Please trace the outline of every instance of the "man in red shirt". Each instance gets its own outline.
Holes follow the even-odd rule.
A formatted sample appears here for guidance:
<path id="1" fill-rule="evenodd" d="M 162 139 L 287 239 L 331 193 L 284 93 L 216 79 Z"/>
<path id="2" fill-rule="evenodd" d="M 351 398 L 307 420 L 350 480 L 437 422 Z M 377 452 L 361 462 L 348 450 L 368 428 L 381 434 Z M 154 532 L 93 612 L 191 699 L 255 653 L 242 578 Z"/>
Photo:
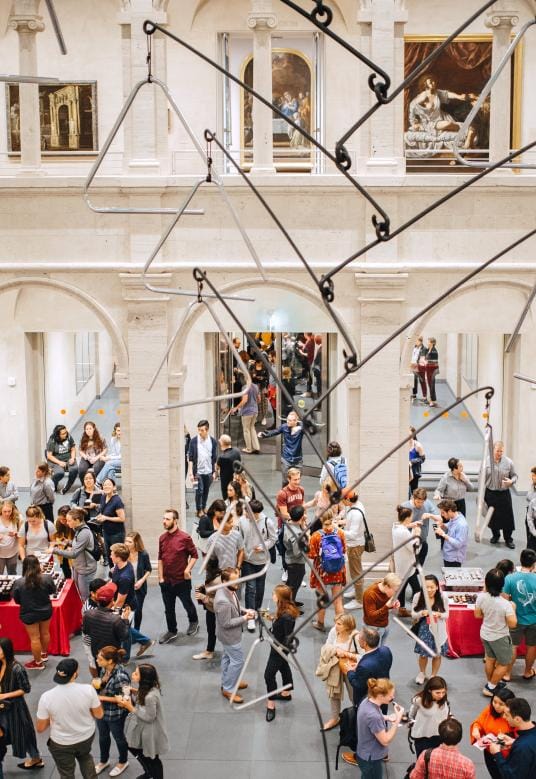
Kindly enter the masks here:
<path id="1" fill-rule="evenodd" d="M 164 532 L 159 539 L 158 566 L 158 575 L 162 598 L 164 603 L 167 626 L 167 631 L 159 637 L 159 644 L 168 643 L 178 636 L 175 608 L 177 596 L 188 614 L 189 625 L 186 635 L 191 636 L 197 634 L 199 628 L 197 611 L 192 598 L 191 572 L 198 558 L 198 553 L 195 545 L 190 535 L 178 528 L 178 512 L 173 509 L 169 509 L 164 512 L 163 521 Z"/>
<path id="2" fill-rule="evenodd" d="M 280 531 L 284 523 L 290 520 L 290 509 L 295 506 L 300 506 L 304 504 L 304 489 L 300 486 L 301 474 L 299 468 L 289 468 L 287 473 L 288 483 L 277 493 L 276 500 L 276 504 L 278 519 L 278 527 Z M 287 581 L 287 567 L 285 559 L 285 548 L 282 539 L 282 532 L 278 537 L 277 547 L 282 559 L 282 564 L 283 570 L 282 581 Z"/>

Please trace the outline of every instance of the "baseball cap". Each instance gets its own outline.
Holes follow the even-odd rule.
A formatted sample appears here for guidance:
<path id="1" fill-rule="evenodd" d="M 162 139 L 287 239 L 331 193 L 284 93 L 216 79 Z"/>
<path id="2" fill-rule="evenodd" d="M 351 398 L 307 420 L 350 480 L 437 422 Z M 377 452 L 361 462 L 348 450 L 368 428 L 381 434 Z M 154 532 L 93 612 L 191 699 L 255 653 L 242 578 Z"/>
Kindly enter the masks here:
<path id="1" fill-rule="evenodd" d="M 356 500 L 358 496 L 357 492 L 352 488 L 344 488 L 342 491 L 342 498 L 348 500 Z"/>
<path id="2" fill-rule="evenodd" d="M 57 665 L 55 674 L 52 680 L 57 684 L 66 684 L 71 681 L 73 675 L 77 672 L 79 665 L 77 660 L 73 658 L 68 658 L 60 661 Z"/>
<path id="3" fill-rule="evenodd" d="M 106 604 L 110 603 L 113 599 L 117 591 L 117 586 L 114 582 L 109 582 L 98 589 L 95 594 L 96 599 L 100 603 Z"/>

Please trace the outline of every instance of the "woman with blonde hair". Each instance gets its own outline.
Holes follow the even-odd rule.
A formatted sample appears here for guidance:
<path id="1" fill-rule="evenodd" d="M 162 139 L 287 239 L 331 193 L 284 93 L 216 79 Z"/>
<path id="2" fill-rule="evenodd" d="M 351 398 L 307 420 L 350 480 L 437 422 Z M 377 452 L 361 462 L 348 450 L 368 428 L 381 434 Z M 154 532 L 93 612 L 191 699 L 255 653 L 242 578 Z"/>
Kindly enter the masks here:
<path id="1" fill-rule="evenodd" d="M 352 702 L 353 692 L 346 675 L 347 660 L 353 667 L 358 659 L 357 632 L 355 618 L 350 614 L 342 614 L 336 617 L 334 626 L 330 631 L 322 650 L 329 647 L 331 651 L 327 654 L 334 655 L 339 659 L 339 688 L 327 687 L 331 708 L 331 717 L 323 726 L 324 731 L 331 730 L 339 724 L 341 707 L 344 696 L 345 687 Z"/>
<path id="2" fill-rule="evenodd" d="M 26 521 L 20 525 L 18 534 L 19 542 L 19 555 L 21 560 L 24 560 L 27 555 L 43 553 L 47 551 L 51 543 L 56 537 L 56 533 L 54 524 L 45 518 L 42 509 L 38 506 L 30 505 L 26 510 Z"/>
<path id="3" fill-rule="evenodd" d="M 2 502 L 0 509 L 0 574 L 3 574 L 6 569 L 8 574 L 12 575 L 16 574 L 18 555 L 18 533 L 20 528 L 21 520 L 20 513 L 12 501 L 8 500 Z"/>
<path id="4" fill-rule="evenodd" d="M 282 651 L 286 653 L 284 647 L 288 647 L 290 637 L 294 630 L 296 618 L 299 614 L 299 610 L 293 601 L 292 591 L 286 584 L 279 584 L 274 588 L 272 598 L 276 606 L 276 614 L 270 631 L 279 644 Z M 288 661 L 283 657 L 272 647 L 269 656 L 264 675 L 268 693 L 274 692 L 277 688 L 276 676 L 279 671 L 284 685 L 291 685 L 290 689 L 275 695 L 271 695 L 267 700 L 266 721 L 270 722 L 274 720 L 276 715 L 275 700 L 289 701 L 292 697 L 291 692 L 293 681 L 292 673 Z"/>
<path id="5" fill-rule="evenodd" d="M 322 525 L 322 517 L 327 511 L 331 511 L 334 519 L 344 516 L 344 507 L 342 503 L 332 503 L 332 495 L 338 491 L 338 487 L 329 475 L 322 483 L 322 488 L 314 494 L 314 498 L 305 505 L 306 508 L 315 507 L 315 518 L 308 529 L 313 533 L 321 529 Z"/>
<path id="6" fill-rule="evenodd" d="M 129 550 L 129 561 L 133 567 L 136 580 L 134 586 L 136 593 L 137 604 L 134 616 L 134 628 L 138 630 L 141 625 L 144 601 L 147 594 L 147 581 L 152 571 L 152 567 L 149 555 L 145 548 L 141 534 L 137 531 L 133 530 L 128 533 L 125 538 L 125 543 Z"/>
<path id="7" fill-rule="evenodd" d="M 389 679 L 382 679 L 370 678 L 367 683 L 368 695 L 360 704 L 357 714 L 357 746 L 356 755 L 363 779 L 383 779 L 383 764 L 388 755 L 388 745 L 396 736 L 404 711 L 403 707 L 394 702 L 394 716 L 387 722 L 381 707 L 386 706 L 394 700 L 395 686 Z"/>

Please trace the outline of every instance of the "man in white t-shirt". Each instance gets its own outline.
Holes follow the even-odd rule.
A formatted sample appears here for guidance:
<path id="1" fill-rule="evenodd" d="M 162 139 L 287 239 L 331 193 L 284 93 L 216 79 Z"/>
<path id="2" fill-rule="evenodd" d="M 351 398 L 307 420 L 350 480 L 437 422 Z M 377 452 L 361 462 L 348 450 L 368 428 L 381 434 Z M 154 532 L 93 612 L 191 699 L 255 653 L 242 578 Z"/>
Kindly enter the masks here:
<path id="1" fill-rule="evenodd" d="M 93 779 L 97 776 L 93 759 L 91 755 L 91 749 L 95 731 L 95 720 L 103 718 L 103 708 L 94 688 L 89 685 L 75 683 L 78 673 L 78 663 L 75 659 L 67 658 L 58 663 L 53 680 L 58 686 L 44 693 L 39 700 L 37 714 L 37 733 L 45 732 L 50 726 L 49 750 L 58 770 L 61 779 L 74 779 L 76 760 L 84 779 Z"/>

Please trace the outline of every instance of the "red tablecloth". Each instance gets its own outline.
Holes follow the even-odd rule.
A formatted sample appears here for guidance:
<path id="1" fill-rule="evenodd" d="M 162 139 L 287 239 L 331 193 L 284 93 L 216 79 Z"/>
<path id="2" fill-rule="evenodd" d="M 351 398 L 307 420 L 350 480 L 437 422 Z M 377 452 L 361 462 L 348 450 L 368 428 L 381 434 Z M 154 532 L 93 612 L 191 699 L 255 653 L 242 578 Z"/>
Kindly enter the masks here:
<path id="1" fill-rule="evenodd" d="M 475 617 L 474 610 L 466 607 L 460 607 L 450 606 L 447 624 L 449 643 L 449 657 L 476 656 L 483 656 L 483 646 L 480 637 L 480 629 L 482 620 Z M 517 656 L 525 656 L 526 648 L 524 642 L 517 648 Z"/>
<path id="2" fill-rule="evenodd" d="M 50 637 L 49 654 L 69 656 L 70 652 L 70 636 L 80 629 L 82 624 L 81 607 L 81 601 L 77 590 L 72 580 L 67 580 L 63 588 L 60 598 L 52 601 L 53 613 L 50 625 Z M 11 599 L 7 602 L 0 602 L 0 634 L 9 637 L 12 641 L 16 652 L 30 652 L 30 642 L 24 626 L 19 617 L 19 606 Z"/>

